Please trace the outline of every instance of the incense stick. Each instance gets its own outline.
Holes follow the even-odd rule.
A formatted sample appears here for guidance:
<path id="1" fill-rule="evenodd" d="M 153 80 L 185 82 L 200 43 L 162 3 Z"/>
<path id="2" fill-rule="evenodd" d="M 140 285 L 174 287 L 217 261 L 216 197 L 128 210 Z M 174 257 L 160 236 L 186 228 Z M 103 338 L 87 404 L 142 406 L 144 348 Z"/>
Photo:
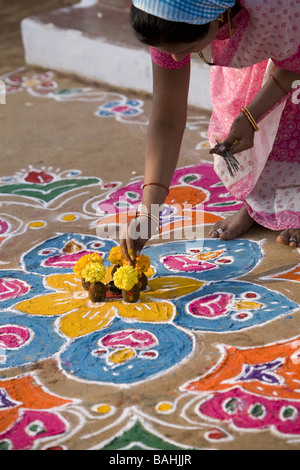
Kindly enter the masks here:
<path id="1" fill-rule="evenodd" d="M 240 165 L 238 161 L 230 151 L 231 150 L 225 150 L 219 153 L 224 159 L 228 170 L 231 177 L 235 176 L 234 175 L 234 172 L 238 171 L 240 167 Z M 217 143 L 217 144 L 221 145 L 221 144 L 217 138 L 216 136 L 213 136 Z"/>

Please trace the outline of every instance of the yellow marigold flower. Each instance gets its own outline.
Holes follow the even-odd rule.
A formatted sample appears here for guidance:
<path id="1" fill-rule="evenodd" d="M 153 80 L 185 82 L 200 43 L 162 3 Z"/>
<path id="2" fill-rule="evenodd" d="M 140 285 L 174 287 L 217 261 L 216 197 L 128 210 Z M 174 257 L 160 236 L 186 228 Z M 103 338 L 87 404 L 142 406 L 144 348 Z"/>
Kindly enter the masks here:
<path id="1" fill-rule="evenodd" d="M 118 269 L 114 274 L 113 279 L 116 287 L 120 289 L 123 289 L 128 291 L 131 290 L 134 285 L 138 283 L 138 277 L 137 273 L 133 267 L 128 265 L 127 266 L 123 266 L 119 268 Z"/>
<path id="2" fill-rule="evenodd" d="M 108 259 L 112 264 L 116 265 L 123 266 L 125 260 L 122 253 L 120 246 L 116 246 L 111 249 L 109 254 Z"/>
<path id="3" fill-rule="evenodd" d="M 150 267 L 150 258 L 145 255 L 141 255 L 136 258 L 136 264 L 135 269 L 139 275 L 143 273 L 147 272 Z"/>
<path id="4" fill-rule="evenodd" d="M 82 271 L 89 262 L 96 262 L 102 264 L 103 264 L 103 260 L 101 256 L 96 252 L 93 253 L 84 255 L 77 261 L 73 269 L 74 273 L 82 276 Z"/>
<path id="5" fill-rule="evenodd" d="M 106 273 L 106 269 L 104 265 L 98 262 L 89 262 L 82 271 L 82 277 L 87 281 L 92 283 L 93 282 L 98 282 L 102 281 Z"/>

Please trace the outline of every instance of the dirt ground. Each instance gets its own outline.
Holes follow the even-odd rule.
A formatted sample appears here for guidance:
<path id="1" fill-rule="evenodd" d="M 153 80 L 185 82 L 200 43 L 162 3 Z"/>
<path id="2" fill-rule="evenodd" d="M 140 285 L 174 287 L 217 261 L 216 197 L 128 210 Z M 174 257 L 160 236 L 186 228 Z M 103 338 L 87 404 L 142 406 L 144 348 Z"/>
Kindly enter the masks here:
<path id="1" fill-rule="evenodd" d="M 6 84 L 18 88 L 8 94 L 6 104 L 0 107 L 1 156 L 0 191 L 0 260 L 2 272 L 0 290 L 0 365 L 1 369 L 0 449 L 29 449 L 78 450 L 99 449 L 223 450 L 300 450 L 299 340 L 299 252 L 274 243 L 275 234 L 260 227 L 253 228 L 246 236 L 227 245 L 207 238 L 211 224 L 236 210 L 236 206 L 214 175 L 206 134 L 210 112 L 189 108 L 187 128 L 171 196 L 180 205 L 190 197 L 195 211 L 205 215 L 202 230 L 203 239 L 186 244 L 165 222 L 164 238 L 154 239 L 145 252 L 151 257 L 156 275 L 149 282 L 152 297 L 134 307 L 115 302 L 91 307 L 72 270 L 77 254 L 99 249 L 105 254 L 117 241 L 97 239 L 97 222 L 110 223 L 110 213 L 103 215 L 103 204 L 116 204 L 122 196 L 131 211 L 142 193 L 144 140 L 151 109 L 151 97 L 138 95 L 132 91 L 115 89 L 25 65 L 19 24 L 22 18 L 78 3 L 67 0 L 23 1 L 4 1 L 0 34 L 0 76 L 22 67 Z M 174 254 L 188 263 L 200 256 L 202 272 L 174 268 Z M 133 355 L 126 365 L 118 363 L 116 352 L 126 351 Z M 196 320 L 187 306 L 199 304 L 199 297 L 204 305 Z M 109 335 L 119 339 L 117 350 L 109 345 Z M 128 332 L 127 343 L 120 340 L 120 330 Z M 151 345 L 138 346 L 141 337 Z M 143 316 L 147 306 L 150 317 Z"/>

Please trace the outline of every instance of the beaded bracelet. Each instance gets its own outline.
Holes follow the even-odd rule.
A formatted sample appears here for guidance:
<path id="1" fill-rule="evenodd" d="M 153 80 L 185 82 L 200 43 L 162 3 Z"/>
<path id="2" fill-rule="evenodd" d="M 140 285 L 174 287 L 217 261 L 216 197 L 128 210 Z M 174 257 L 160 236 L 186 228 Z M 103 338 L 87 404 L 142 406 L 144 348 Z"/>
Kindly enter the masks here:
<path id="1" fill-rule="evenodd" d="M 169 187 L 168 189 L 165 185 L 158 183 L 147 183 L 143 185 L 142 188 L 143 189 L 147 186 L 155 185 L 163 188 L 167 191 L 167 194 L 169 194 L 170 190 L 169 192 Z"/>
<path id="2" fill-rule="evenodd" d="M 249 122 L 255 131 L 255 132 L 259 131 L 259 128 L 254 118 L 250 112 L 247 107 L 242 107 L 241 110 L 247 118 Z"/>

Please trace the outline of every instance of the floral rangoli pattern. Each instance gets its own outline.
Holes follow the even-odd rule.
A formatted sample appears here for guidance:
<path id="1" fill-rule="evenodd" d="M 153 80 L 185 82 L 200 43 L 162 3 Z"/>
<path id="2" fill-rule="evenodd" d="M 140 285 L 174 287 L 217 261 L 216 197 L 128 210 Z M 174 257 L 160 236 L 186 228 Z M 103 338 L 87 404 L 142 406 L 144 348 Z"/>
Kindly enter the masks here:
<path id="1" fill-rule="evenodd" d="M 80 257 L 95 252 L 100 253 L 110 277 L 109 251 L 118 244 L 114 238 L 104 236 L 107 228 L 113 230 L 134 215 L 142 197 L 143 177 L 137 176 L 126 182 L 103 179 L 84 169 L 30 165 L 0 178 L 0 246 L 2 256 L 0 270 L 0 450 L 41 450 L 90 449 L 105 450 L 174 450 L 233 449 L 250 433 L 264 436 L 267 448 L 297 449 L 300 444 L 300 407 L 299 384 L 300 338 L 297 329 L 299 310 L 299 259 L 279 264 L 276 259 L 271 271 L 265 270 L 265 261 L 271 254 L 265 248 L 266 242 L 244 238 L 228 242 L 204 237 L 205 230 L 241 207 L 224 188 L 213 171 L 213 163 L 204 159 L 176 170 L 161 217 L 162 231 L 143 251 L 150 259 L 152 269 L 146 290 L 142 291 L 138 303 L 130 304 L 114 296 L 103 302 L 91 302 L 73 268 Z M 93 87 L 61 88 L 52 71 L 28 75 L 24 72 L 18 76 L 10 75 L 4 79 L 9 100 L 19 97 L 49 100 L 58 107 L 73 101 L 88 103 L 97 123 L 108 122 L 116 126 L 131 125 L 145 127 L 148 121 L 143 100 Z M 186 132 L 195 139 L 197 152 L 207 152 L 207 116 L 188 117 Z"/>

